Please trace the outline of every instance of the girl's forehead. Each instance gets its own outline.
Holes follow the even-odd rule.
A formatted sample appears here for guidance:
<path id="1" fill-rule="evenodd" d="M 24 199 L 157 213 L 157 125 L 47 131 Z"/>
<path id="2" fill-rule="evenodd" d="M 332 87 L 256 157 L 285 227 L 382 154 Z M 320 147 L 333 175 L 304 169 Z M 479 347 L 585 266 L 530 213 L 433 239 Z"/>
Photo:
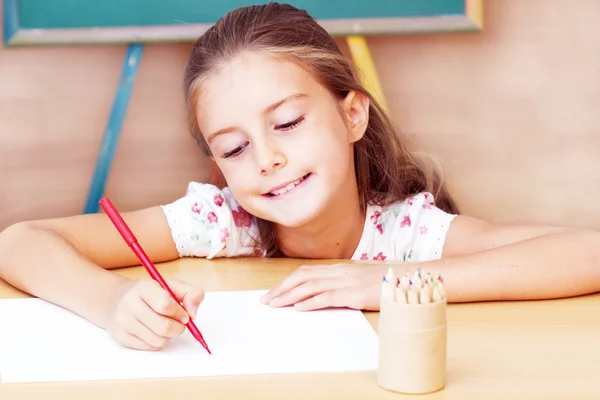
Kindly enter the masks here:
<path id="1" fill-rule="evenodd" d="M 231 113 L 237 113 L 241 115 L 257 115 L 276 102 L 299 93 L 306 94 L 313 97 L 325 94 L 325 90 L 311 74 L 297 63 L 270 55 L 252 52 L 246 52 L 235 57 L 220 66 L 200 84 L 198 96 L 198 116 L 200 121 L 212 120 L 221 116 L 231 119 Z"/>
<path id="2" fill-rule="evenodd" d="M 299 91 L 304 92 L 309 90 L 314 91 L 320 86 L 316 79 L 307 71 L 295 62 L 263 53 L 245 52 L 223 63 L 203 82 L 201 90 L 208 96 L 219 97 L 231 96 L 248 98 L 253 101 L 257 101 L 257 95 L 289 96 L 290 92 Z"/>

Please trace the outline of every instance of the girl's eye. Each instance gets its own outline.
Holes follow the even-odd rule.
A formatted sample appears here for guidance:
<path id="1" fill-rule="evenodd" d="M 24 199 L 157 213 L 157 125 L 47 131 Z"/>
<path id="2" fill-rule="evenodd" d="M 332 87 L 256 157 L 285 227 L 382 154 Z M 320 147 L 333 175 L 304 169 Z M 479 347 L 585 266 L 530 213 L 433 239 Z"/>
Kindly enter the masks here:
<path id="1" fill-rule="evenodd" d="M 246 147 L 248 146 L 249 142 L 245 142 L 245 143 L 228 152 L 224 153 L 222 157 L 226 159 L 229 158 L 234 158 L 241 154 Z"/>
<path id="2" fill-rule="evenodd" d="M 304 115 L 290 122 L 283 124 L 275 126 L 275 129 L 279 130 L 283 130 L 285 131 L 293 129 L 299 125 L 304 119 Z"/>
<path id="3" fill-rule="evenodd" d="M 280 125 L 275 126 L 275 129 L 279 130 L 288 131 L 293 129 L 299 125 L 304 119 L 304 115 L 294 120 Z M 222 158 L 226 159 L 230 158 L 234 158 L 240 155 L 249 144 L 249 142 L 246 142 L 241 145 L 230 151 L 223 154 Z"/>

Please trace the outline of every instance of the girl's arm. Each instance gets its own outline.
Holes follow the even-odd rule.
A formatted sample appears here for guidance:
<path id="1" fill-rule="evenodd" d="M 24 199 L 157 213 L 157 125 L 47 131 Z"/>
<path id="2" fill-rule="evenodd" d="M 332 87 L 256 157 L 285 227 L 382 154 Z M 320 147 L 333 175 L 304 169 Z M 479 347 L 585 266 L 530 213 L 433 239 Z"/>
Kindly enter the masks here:
<path id="1" fill-rule="evenodd" d="M 195 317 L 197 309 L 204 297 L 202 289 L 177 280 L 170 280 L 169 285 L 178 301 L 173 300 L 168 292 L 150 278 L 131 281 L 107 270 L 114 268 L 139 265 L 139 261 L 106 215 L 96 214 L 15 224 L 0 233 L 0 277 L 19 289 L 70 310 L 97 325 L 106 329 L 115 340 L 124 346 L 139 349 L 161 349 L 169 339 L 182 333 L 188 320 Z M 254 248 L 252 239 L 253 225 L 251 217 L 237 203 L 228 190 L 219 190 L 216 186 L 192 182 L 189 186 L 185 196 L 168 205 L 123 214 L 124 219 L 150 258 L 155 262 L 164 262 L 184 256 L 205 257 L 237 256 L 253 254 Z"/>
<path id="2" fill-rule="evenodd" d="M 412 273 L 418 268 L 443 276 L 449 302 L 549 299 L 587 294 L 600 291 L 600 231 L 573 229 L 557 227 L 497 225 L 458 215 L 451 224 L 444 246 L 443 259 L 410 264 L 391 264 L 397 275 L 404 273 L 407 266 Z M 298 309 L 308 310 L 333 306 L 375 310 L 379 309 L 381 278 L 386 272 L 388 264 L 347 264 L 332 266 L 303 266 L 287 278 L 265 296 L 264 302 L 278 307 L 294 304 Z"/>
<path id="3" fill-rule="evenodd" d="M 106 326 L 107 321 L 106 309 L 115 299 L 119 291 L 129 281 L 107 269 L 141 264 L 105 214 L 91 214 L 71 217 L 19 223 L 11 226 L 0 233 L 0 277 L 18 289 L 66 308 L 101 326 Z M 156 262 L 172 260 L 178 257 L 165 216 L 159 206 L 135 212 L 123 213 L 123 217 L 151 259 Z"/>
<path id="4" fill-rule="evenodd" d="M 446 278 L 450 301 L 521 300 L 557 298 L 587 294 L 600 291 L 600 231 L 547 226 L 497 225 L 464 216 L 457 216 L 452 223 L 444 246 L 443 259 L 421 263 L 422 268 L 442 273 Z"/>

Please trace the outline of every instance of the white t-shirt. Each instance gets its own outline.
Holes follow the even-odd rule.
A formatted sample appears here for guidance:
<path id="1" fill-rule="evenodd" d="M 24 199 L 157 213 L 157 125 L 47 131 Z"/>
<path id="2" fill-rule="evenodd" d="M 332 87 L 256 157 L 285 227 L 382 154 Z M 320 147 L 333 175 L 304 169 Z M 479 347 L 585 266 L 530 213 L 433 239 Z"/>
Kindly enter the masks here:
<path id="1" fill-rule="evenodd" d="M 184 197 L 162 207 L 172 232 L 172 236 L 181 257 L 204 257 L 209 259 L 219 257 L 254 256 L 259 257 L 264 254 L 255 252 L 254 239 L 259 237 L 255 219 L 238 204 L 228 188 L 220 189 L 210 184 L 191 182 Z M 352 257 L 353 260 L 398 260 L 420 262 L 441 258 L 446 235 L 450 225 L 455 215 L 447 213 L 436 207 L 433 195 L 427 192 L 422 192 L 415 196 L 383 207 L 372 205 L 368 206 L 364 228 L 360 241 Z"/>

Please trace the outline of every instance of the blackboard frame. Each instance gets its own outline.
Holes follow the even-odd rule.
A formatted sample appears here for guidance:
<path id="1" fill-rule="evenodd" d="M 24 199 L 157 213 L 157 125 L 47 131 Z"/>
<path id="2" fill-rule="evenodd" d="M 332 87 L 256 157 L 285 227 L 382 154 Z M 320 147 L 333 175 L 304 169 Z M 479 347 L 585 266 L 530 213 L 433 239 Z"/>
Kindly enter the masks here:
<path id="1" fill-rule="evenodd" d="M 18 0 L 3 0 L 3 11 L 4 43 L 6 47 L 55 45 L 157 43 L 162 42 L 193 42 L 213 24 L 186 24 L 151 26 L 96 27 L 82 28 L 59 28 L 47 29 L 23 28 L 20 23 L 18 12 Z M 482 27 L 482 16 L 483 0 L 464 0 L 464 13 L 451 15 L 433 15 L 381 18 L 364 18 L 318 19 L 319 23 L 334 36 L 340 37 L 352 35 L 363 35 L 416 34 L 420 33 L 481 31 Z"/>

